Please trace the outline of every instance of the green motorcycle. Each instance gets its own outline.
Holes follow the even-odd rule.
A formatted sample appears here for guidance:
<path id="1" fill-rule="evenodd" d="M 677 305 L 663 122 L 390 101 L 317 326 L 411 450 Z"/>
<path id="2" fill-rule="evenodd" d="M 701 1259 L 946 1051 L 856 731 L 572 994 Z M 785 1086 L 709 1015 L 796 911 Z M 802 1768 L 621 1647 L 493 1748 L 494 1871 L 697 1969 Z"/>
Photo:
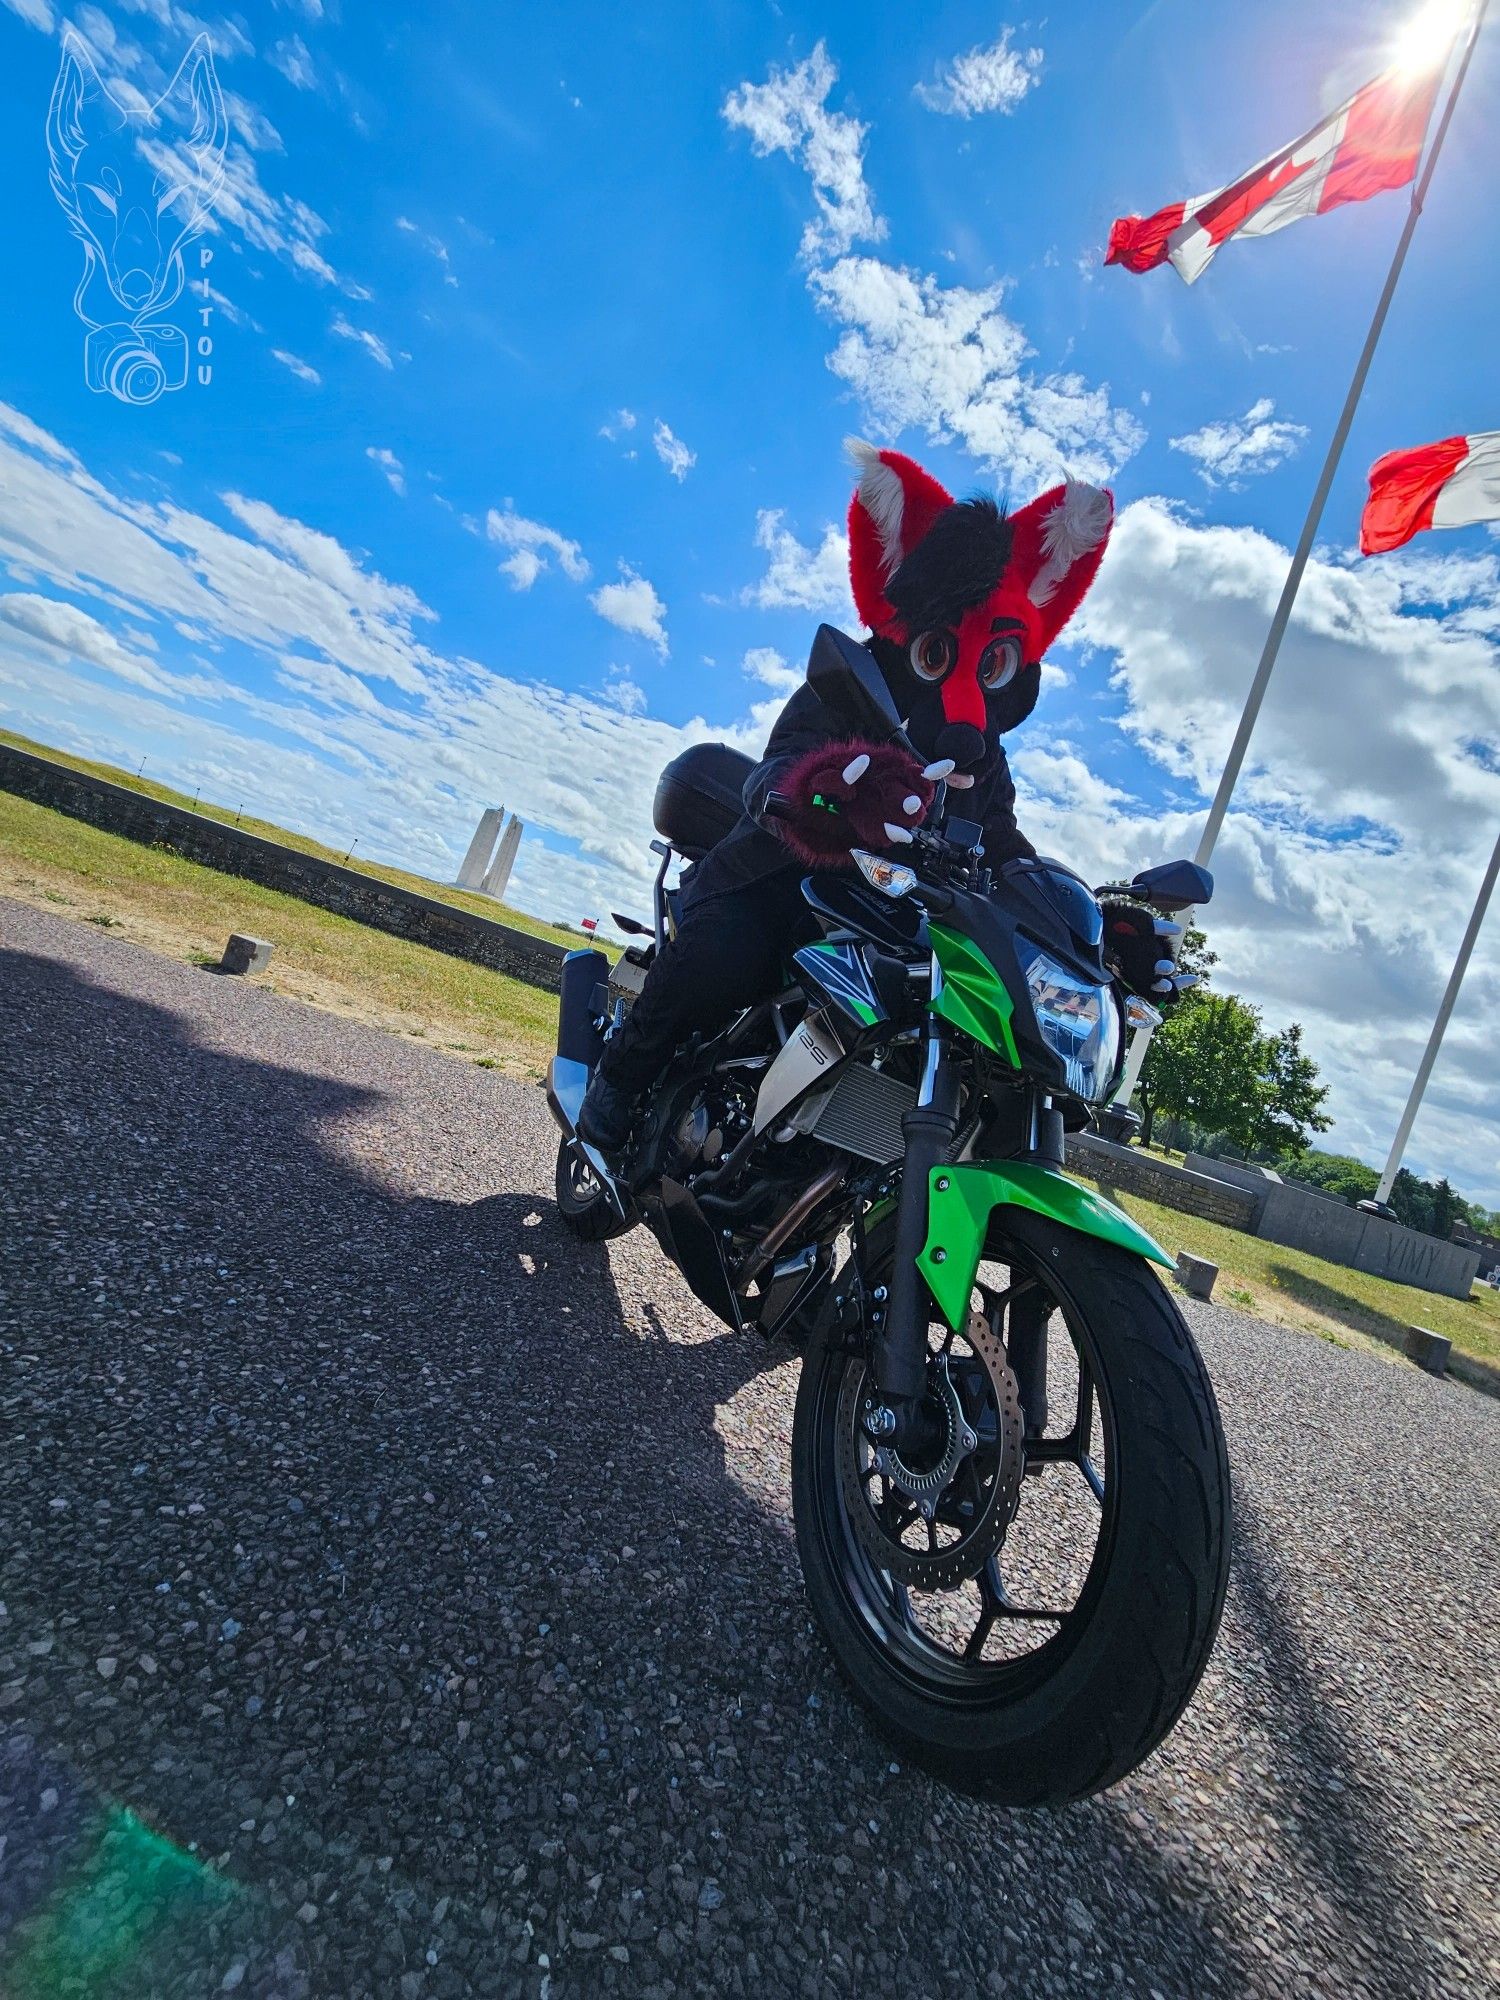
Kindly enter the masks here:
<path id="1" fill-rule="evenodd" d="M 1173 1261 L 1130 1216 L 1064 1172 L 1064 1136 L 1106 1103 L 1119 1083 L 1128 1004 L 1104 960 L 1101 905 L 1082 879 L 1050 860 L 985 869 L 977 828 L 939 806 L 900 860 L 860 853 L 848 877 L 809 877 L 803 891 L 825 935 L 794 954 L 785 990 L 679 1055 L 653 1092 L 626 1160 L 605 1162 L 576 1135 L 589 1072 L 674 921 L 668 862 L 697 859 L 733 824 L 749 762 L 721 745 L 700 745 L 675 761 L 658 790 L 656 919 L 612 970 L 602 952 L 574 952 L 565 964 L 558 1050 L 547 1098 L 562 1130 L 556 1193 L 567 1226 L 596 1242 L 644 1221 L 698 1298 L 726 1324 L 793 1341 L 804 1351 L 791 1446 L 797 1546 L 812 1612 L 850 1688 L 903 1753 L 955 1786 L 1012 1805 L 1058 1805 L 1108 1787 L 1150 1755 L 1180 1717 L 1209 1658 L 1222 1610 L 1230 1551 L 1230 1480 L 1215 1395 L 1187 1323 L 1151 1267 Z M 808 669 L 821 693 L 865 738 L 905 741 L 883 682 L 863 649 L 830 633 Z M 1128 893 L 1165 915 L 1208 900 L 1204 871 L 1179 862 L 1137 876 Z"/>

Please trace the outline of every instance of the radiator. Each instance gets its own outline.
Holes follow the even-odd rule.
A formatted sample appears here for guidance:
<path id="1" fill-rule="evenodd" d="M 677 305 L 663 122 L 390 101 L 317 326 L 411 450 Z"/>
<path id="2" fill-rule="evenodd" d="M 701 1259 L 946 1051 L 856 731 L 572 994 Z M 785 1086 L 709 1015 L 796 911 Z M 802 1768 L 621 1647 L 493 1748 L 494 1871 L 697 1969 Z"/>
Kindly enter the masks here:
<path id="1" fill-rule="evenodd" d="M 917 1103 L 914 1087 L 859 1063 L 849 1063 L 822 1104 L 810 1133 L 820 1141 L 880 1164 L 889 1164 L 900 1158 L 904 1150 L 902 1118 Z"/>

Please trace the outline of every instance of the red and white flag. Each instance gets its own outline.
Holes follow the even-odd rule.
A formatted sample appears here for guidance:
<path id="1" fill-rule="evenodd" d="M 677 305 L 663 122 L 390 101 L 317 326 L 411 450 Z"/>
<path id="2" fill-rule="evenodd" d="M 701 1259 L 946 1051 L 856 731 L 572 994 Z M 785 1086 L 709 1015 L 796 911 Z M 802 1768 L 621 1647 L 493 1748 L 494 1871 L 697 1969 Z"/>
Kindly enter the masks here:
<path id="1" fill-rule="evenodd" d="M 1223 242 L 1234 236 L 1266 236 L 1293 222 L 1406 185 L 1415 175 L 1443 67 L 1439 64 L 1416 72 L 1397 66 L 1377 77 L 1301 138 L 1268 157 L 1230 185 L 1213 193 L 1168 205 L 1149 217 L 1125 216 L 1113 222 L 1105 261 L 1140 273 L 1170 261 L 1188 284 L 1200 277 Z"/>
<path id="2" fill-rule="evenodd" d="M 1450 438 L 1411 449 L 1394 451 L 1380 458 L 1369 472 L 1370 493 L 1361 519 L 1360 546 L 1364 555 L 1394 550 L 1421 531 L 1436 527 L 1459 527 L 1500 519 L 1500 430 Z"/>

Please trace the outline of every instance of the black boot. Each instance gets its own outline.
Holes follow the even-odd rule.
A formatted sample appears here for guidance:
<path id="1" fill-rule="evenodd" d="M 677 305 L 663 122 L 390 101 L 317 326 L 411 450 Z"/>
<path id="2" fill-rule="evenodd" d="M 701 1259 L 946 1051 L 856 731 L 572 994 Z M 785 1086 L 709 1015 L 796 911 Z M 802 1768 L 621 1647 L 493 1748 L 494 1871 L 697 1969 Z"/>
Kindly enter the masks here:
<path id="1" fill-rule="evenodd" d="M 612 1085 L 602 1073 L 597 1070 L 590 1083 L 579 1112 L 577 1127 L 580 1138 L 606 1156 L 620 1152 L 629 1138 L 637 1100 L 633 1095 Z"/>

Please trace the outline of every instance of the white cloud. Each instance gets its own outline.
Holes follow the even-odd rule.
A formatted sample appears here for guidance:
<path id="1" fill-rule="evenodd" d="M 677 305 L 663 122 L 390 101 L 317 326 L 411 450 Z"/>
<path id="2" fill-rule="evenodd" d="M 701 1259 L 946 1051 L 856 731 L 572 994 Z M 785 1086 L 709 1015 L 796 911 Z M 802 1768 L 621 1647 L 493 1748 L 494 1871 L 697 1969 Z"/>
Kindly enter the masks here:
<path id="1" fill-rule="evenodd" d="M 940 442 L 956 441 L 1022 489 L 1041 485 L 1067 471 L 1088 479 L 1105 479 L 1140 446 L 1145 434 L 1135 417 L 1112 407 L 1107 386 L 1091 387 L 1077 374 L 1033 374 L 1022 367 L 1032 351 L 1020 327 L 1002 311 L 1003 284 L 976 289 L 943 286 L 936 279 L 868 257 L 847 257 L 808 276 L 818 306 L 845 328 L 828 364 L 855 392 L 874 425 L 894 435 L 909 426 Z"/>
<path id="2" fill-rule="evenodd" d="M 767 509 L 757 514 L 755 545 L 770 557 L 764 577 L 741 593 L 741 602 L 763 609 L 800 609 L 824 615 L 852 632 L 862 625 L 852 599 L 849 578 L 849 547 L 846 533 L 830 523 L 815 549 L 804 545 L 784 523 L 784 511 Z"/>
<path id="3" fill-rule="evenodd" d="M 317 369 L 288 351 L 280 348 L 272 348 L 272 354 L 274 358 L 293 373 L 298 379 L 316 386 L 321 385 L 321 375 Z"/>
<path id="4" fill-rule="evenodd" d="M 257 151 L 284 152 L 284 144 L 278 131 L 267 117 L 245 99 L 232 91 L 224 91 L 223 100 L 227 116 L 247 145 Z"/>
<path id="5" fill-rule="evenodd" d="M 619 629 L 646 639 L 664 658 L 669 651 L 665 623 L 666 606 L 650 582 L 627 564 L 621 562 L 621 581 L 606 584 L 591 595 L 589 601 L 599 616 Z"/>
<path id="6" fill-rule="evenodd" d="M 1273 399 L 1265 398 L 1256 401 L 1242 417 L 1205 425 L 1196 431 L 1169 440 L 1171 447 L 1195 459 L 1199 475 L 1210 487 L 1225 486 L 1237 491 L 1245 477 L 1270 472 L 1296 453 L 1309 434 L 1306 426 L 1276 417 Z"/>
<path id="7" fill-rule="evenodd" d="M 513 552 L 499 567 L 518 591 L 528 590 L 554 558 L 567 579 L 576 583 L 586 581 L 591 571 L 579 544 L 549 527 L 519 515 L 508 499 L 503 510 L 491 509 L 487 514 L 485 528 L 488 538 Z"/>
<path id="8" fill-rule="evenodd" d="M 1139 448 L 1145 434 L 1136 417 L 1113 408 L 1107 386 L 1092 386 L 1076 373 L 1028 370 L 1033 351 L 1022 330 L 1002 309 L 1004 283 L 977 289 L 942 285 L 935 276 L 849 252 L 856 239 L 884 237 L 886 225 L 874 212 L 862 173 L 863 126 L 824 105 L 837 74 L 821 41 L 812 56 L 791 72 L 774 69 L 764 85 L 743 84 L 725 101 L 724 116 L 750 132 L 757 154 L 782 150 L 807 168 L 819 213 L 802 238 L 808 287 L 819 308 L 843 330 L 827 364 L 860 400 L 867 428 L 893 437 L 906 427 L 918 428 L 933 442 L 956 441 L 1018 488 L 1054 480 L 1062 473 L 1105 479 Z"/>
<path id="9" fill-rule="evenodd" d="M 1007 26 L 993 44 L 970 49 L 941 68 L 935 82 L 916 85 L 915 94 L 928 109 L 968 119 L 979 113 L 1012 112 L 1038 80 L 1044 53 L 1038 48 L 1016 49 L 1012 44 L 1012 30 Z"/>
<path id="10" fill-rule="evenodd" d="M 366 448 L 366 457 L 379 467 L 391 488 L 399 496 L 405 497 L 406 491 L 405 472 L 401 461 L 390 448 L 370 446 Z"/>
<path id="11" fill-rule="evenodd" d="M 267 53 L 266 59 L 296 88 L 306 90 L 314 88 L 316 80 L 311 55 L 301 37 L 295 34 L 275 44 Z"/>
<path id="12" fill-rule="evenodd" d="M 36 28 L 50 33 L 54 26 L 54 17 L 48 0 L 3 0 L 4 4 L 23 21 Z"/>
<path id="13" fill-rule="evenodd" d="M 807 169 L 819 215 L 806 226 L 801 251 L 808 260 L 847 252 L 855 240 L 883 240 L 888 224 L 876 213 L 863 171 L 863 144 L 868 128 L 847 114 L 829 111 L 825 102 L 838 74 L 821 39 L 810 56 L 790 71 L 773 66 L 767 83 L 742 83 L 725 101 L 721 113 L 730 124 L 748 132 L 757 157 L 780 151 Z"/>
<path id="14" fill-rule="evenodd" d="M 217 234 L 226 229 L 240 233 L 247 242 L 286 261 L 294 270 L 332 288 L 341 285 L 340 277 L 318 246 L 328 233 L 328 226 L 310 206 L 291 195 L 275 196 L 262 184 L 255 161 L 245 147 L 231 142 L 226 152 L 222 182 L 204 224 L 207 234 Z M 191 166 L 178 149 L 158 139 L 144 138 L 139 143 L 141 154 L 157 171 L 180 174 Z"/>
<path id="15" fill-rule="evenodd" d="M 599 435 L 614 442 L 621 433 L 628 433 L 636 428 L 638 421 L 636 413 L 629 409 L 623 407 L 616 412 L 611 420 L 600 427 Z"/>
<path id="16" fill-rule="evenodd" d="M 647 706 L 646 691 L 634 680 L 628 667 L 612 663 L 607 669 L 605 684 L 601 692 L 601 698 L 625 714 L 634 715 L 644 714 Z"/>
<path id="17" fill-rule="evenodd" d="M 688 472 L 697 463 L 697 454 L 675 435 L 665 421 L 658 419 L 653 430 L 652 442 L 658 456 L 671 475 L 680 483 L 685 480 Z"/>
<path id="18" fill-rule="evenodd" d="M 395 218 L 395 227 L 403 233 L 413 236 L 441 267 L 445 284 L 458 288 L 458 278 L 452 273 L 450 253 L 445 243 L 435 235 L 423 229 L 408 217 L 402 215 Z"/>
<path id="19" fill-rule="evenodd" d="M 390 353 L 384 342 L 373 332 L 355 327 L 340 311 L 331 324 L 331 330 L 334 334 L 360 344 L 380 366 L 387 370 L 393 370 L 394 364 Z"/>
<path id="20" fill-rule="evenodd" d="M 780 653 L 767 645 L 748 649 L 743 658 L 743 669 L 748 676 L 780 694 L 788 695 L 804 682 L 805 674 L 800 670 L 792 667 Z"/>

